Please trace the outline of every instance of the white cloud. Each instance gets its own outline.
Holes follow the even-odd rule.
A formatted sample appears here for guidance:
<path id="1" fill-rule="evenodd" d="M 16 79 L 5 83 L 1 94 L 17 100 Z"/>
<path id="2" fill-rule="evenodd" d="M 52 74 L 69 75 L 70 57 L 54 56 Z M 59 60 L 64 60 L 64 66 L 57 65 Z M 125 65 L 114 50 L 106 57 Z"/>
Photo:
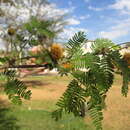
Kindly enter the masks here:
<path id="1" fill-rule="evenodd" d="M 100 32 L 99 36 L 104 38 L 115 39 L 116 39 L 123 36 L 128 34 L 128 31 L 126 30 L 113 30 L 108 32 L 102 31 Z"/>
<path id="2" fill-rule="evenodd" d="M 121 10 L 120 14 L 123 15 L 130 15 L 130 11 L 125 10 Z"/>
<path id="3" fill-rule="evenodd" d="M 66 40 L 72 37 L 72 35 L 73 37 L 75 33 L 81 31 L 85 32 L 86 34 L 88 31 L 88 30 L 84 28 L 79 28 L 77 27 L 73 28 L 75 27 L 72 27 L 68 28 L 64 29 L 64 30 L 59 36 L 60 39 L 62 39 Z"/>
<path id="4" fill-rule="evenodd" d="M 130 15 L 130 0 L 115 0 L 117 1 L 113 4 L 108 6 L 109 9 L 112 9 L 119 10 L 121 15 L 127 14 L 125 15 Z"/>
<path id="5" fill-rule="evenodd" d="M 101 11 L 105 9 L 103 8 L 99 8 L 91 6 L 88 6 L 88 9 L 90 10 L 97 11 Z"/>
<path id="6" fill-rule="evenodd" d="M 4 5 L 0 4 L 0 9 L 4 11 L 6 16 L 9 20 L 7 21 L 14 23 L 14 22 L 18 24 L 22 24 L 22 22 L 27 22 L 31 15 L 32 16 L 36 16 L 38 14 L 39 17 L 44 19 L 47 18 L 55 18 L 55 19 L 68 13 L 72 13 L 75 9 L 75 7 L 68 8 L 64 8 L 60 9 L 54 4 L 41 4 L 40 6 L 38 2 L 35 2 L 38 4 L 29 4 L 31 3 L 29 2 L 34 0 L 29 0 L 29 1 L 23 0 L 22 2 L 25 4 L 18 4 L 18 6 L 12 6 L 5 4 Z"/>
<path id="7" fill-rule="evenodd" d="M 79 18 L 80 20 L 84 20 L 90 18 L 90 17 L 89 13 L 88 15 L 80 16 Z"/>
<path id="8" fill-rule="evenodd" d="M 80 21 L 74 18 L 70 18 L 65 21 L 67 21 L 69 25 L 76 25 L 80 24 Z"/>
<path id="9" fill-rule="evenodd" d="M 117 25 L 111 27 L 110 30 L 106 31 L 101 31 L 99 34 L 100 38 L 101 37 L 112 39 L 116 39 L 121 37 L 126 36 L 130 33 L 130 19 L 128 19 L 120 21 Z"/>
<path id="10" fill-rule="evenodd" d="M 68 13 L 72 13 L 75 9 L 75 7 L 67 8 L 61 8 L 63 9 L 56 8 L 58 7 L 54 4 L 49 4 L 51 5 L 45 5 L 43 8 L 42 6 L 40 11 L 44 17 L 45 15 L 49 17 L 55 17 L 64 15 Z"/>
<path id="11" fill-rule="evenodd" d="M 130 10 L 130 0 L 116 0 L 116 2 L 108 7 L 115 9 L 121 9 L 119 10 L 123 9 L 127 9 Z"/>

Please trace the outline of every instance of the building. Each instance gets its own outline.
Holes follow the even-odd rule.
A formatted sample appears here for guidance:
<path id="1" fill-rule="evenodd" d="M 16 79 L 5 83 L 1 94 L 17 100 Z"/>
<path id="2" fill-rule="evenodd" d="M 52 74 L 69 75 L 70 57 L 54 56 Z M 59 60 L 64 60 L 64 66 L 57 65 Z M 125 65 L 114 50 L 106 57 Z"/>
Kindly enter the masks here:
<path id="1" fill-rule="evenodd" d="M 82 48 L 84 52 L 84 53 L 91 52 L 92 52 L 91 47 L 91 46 L 94 42 L 94 40 L 88 40 L 83 46 Z"/>
<path id="2" fill-rule="evenodd" d="M 120 52 L 121 52 L 122 56 L 123 55 L 127 53 L 130 53 L 130 42 L 127 42 L 123 44 L 122 43 L 121 48 L 122 48 Z"/>
<path id="3" fill-rule="evenodd" d="M 120 45 L 122 49 L 120 51 L 123 56 L 125 53 L 130 53 L 130 42 L 126 42 L 124 43 L 120 44 L 122 45 L 118 44 Z M 91 46 L 94 42 L 94 40 L 88 40 L 84 45 L 82 48 L 84 52 L 84 53 L 91 52 L 92 52 L 91 47 Z"/>

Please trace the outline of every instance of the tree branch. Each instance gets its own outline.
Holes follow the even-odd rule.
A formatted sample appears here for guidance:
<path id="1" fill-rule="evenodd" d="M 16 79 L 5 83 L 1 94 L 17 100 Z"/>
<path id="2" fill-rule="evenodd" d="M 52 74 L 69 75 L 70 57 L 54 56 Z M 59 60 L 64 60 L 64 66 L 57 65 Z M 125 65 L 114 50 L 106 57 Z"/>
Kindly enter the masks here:
<path id="1" fill-rule="evenodd" d="M 10 66 L 7 68 L 33 68 L 46 67 L 47 64 L 42 64 L 44 65 L 18 65 Z"/>
<path id="2" fill-rule="evenodd" d="M 22 68 L 20 69 L 25 68 L 41 68 L 41 67 L 46 69 L 48 64 L 45 64 L 41 65 L 20 65 L 6 66 L 2 66 L 1 65 L 0 70 L 5 69 L 11 69 L 12 68 L 13 69 L 18 68 Z"/>

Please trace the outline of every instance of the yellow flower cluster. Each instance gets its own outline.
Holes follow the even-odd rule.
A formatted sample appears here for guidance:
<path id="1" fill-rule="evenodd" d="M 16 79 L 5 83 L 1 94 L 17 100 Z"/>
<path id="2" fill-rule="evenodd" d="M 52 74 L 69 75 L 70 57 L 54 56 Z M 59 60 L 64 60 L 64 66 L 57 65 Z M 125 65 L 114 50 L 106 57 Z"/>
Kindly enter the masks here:
<path id="1" fill-rule="evenodd" d="M 57 44 L 53 44 L 51 47 L 51 54 L 54 59 L 57 60 L 61 59 L 63 56 L 63 47 L 62 49 L 61 45 Z"/>
<path id="2" fill-rule="evenodd" d="M 63 68 L 67 69 L 71 69 L 72 68 L 72 64 L 68 63 L 64 63 L 63 65 L 62 63 Z"/>
<path id="3" fill-rule="evenodd" d="M 16 30 L 15 29 L 10 27 L 8 30 L 8 34 L 11 36 L 15 34 Z"/>

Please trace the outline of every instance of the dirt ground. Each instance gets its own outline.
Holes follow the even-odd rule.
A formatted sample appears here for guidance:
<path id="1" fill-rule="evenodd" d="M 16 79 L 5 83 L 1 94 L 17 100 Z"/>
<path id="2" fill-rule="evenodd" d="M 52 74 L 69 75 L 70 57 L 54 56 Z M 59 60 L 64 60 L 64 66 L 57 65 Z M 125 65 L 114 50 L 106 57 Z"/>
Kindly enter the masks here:
<path id="1" fill-rule="evenodd" d="M 48 85 L 47 84 L 46 88 L 41 89 L 31 88 L 32 94 L 32 100 L 57 100 L 62 94 L 65 90 L 66 88 L 67 87 L 62 85 L 64 84 L 53 85 L 55 84 L 52 85 L 52 84 Z"/>

